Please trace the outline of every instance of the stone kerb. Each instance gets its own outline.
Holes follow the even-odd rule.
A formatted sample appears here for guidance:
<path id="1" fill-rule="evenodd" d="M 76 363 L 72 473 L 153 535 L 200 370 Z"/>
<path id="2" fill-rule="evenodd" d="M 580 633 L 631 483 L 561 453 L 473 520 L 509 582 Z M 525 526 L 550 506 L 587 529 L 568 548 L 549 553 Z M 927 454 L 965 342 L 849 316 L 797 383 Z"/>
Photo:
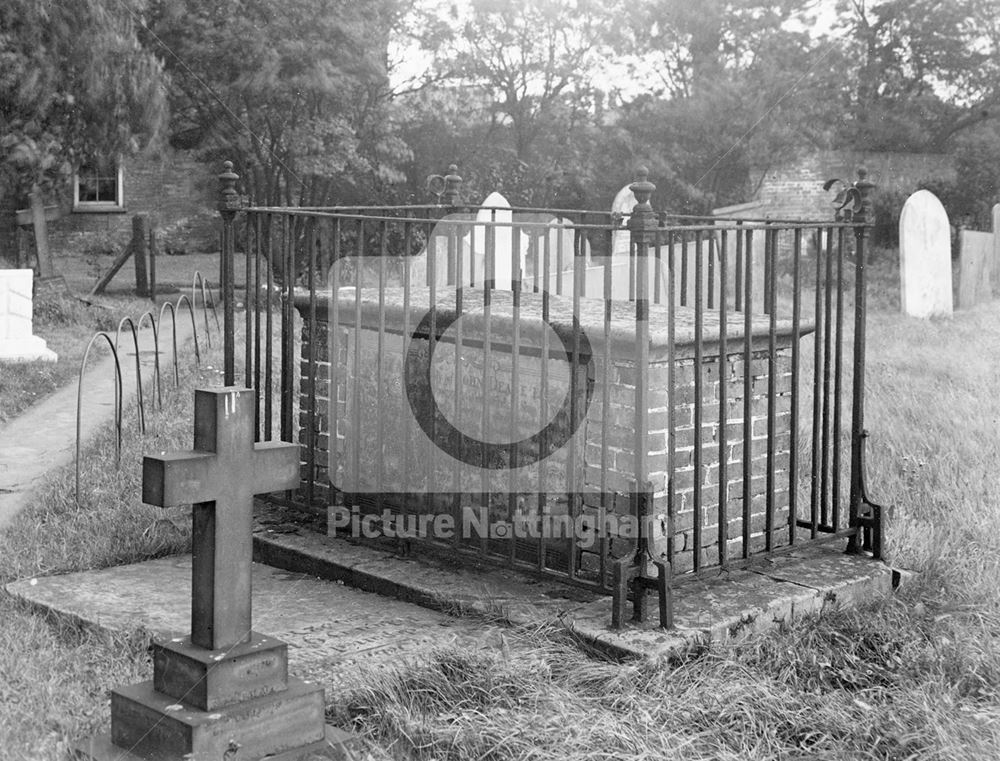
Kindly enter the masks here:
<path id="1" fill-rule="evenodd" d="M 45 340 L 33 334 L 33 269 L 0 269 L 0 362 L 57 361 L 57 354 L 47 348 Z"/>
<path id="2" fill-rule="evenodd" d="M 928 190 L 919 190 L 908 198 L 903 207 L 899 220 L 901 300 L 902 310 L 905 314 L 916 317 L 950 316 L 953 311 L 951 236 L 947 213 L 938 198 Z"/>

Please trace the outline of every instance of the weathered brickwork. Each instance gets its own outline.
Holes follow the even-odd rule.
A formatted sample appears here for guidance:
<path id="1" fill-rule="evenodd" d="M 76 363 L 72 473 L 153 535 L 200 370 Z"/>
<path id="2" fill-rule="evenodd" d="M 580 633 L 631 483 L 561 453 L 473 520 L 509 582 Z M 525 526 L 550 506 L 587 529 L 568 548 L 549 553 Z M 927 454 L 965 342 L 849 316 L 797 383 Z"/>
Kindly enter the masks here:
<path id="1" fill-rule="evenodd" d="M 831 193 L 822 190 L 823 182 L 832 178 L 854 179 L 858 167 L 864 166 L 879 186 L 879 193 L 895 191 L 909 193 L 916 191 L 920 182 L 930 180 L 953 180 L 956 174 L 952 157 L 941 154 L 890 153 L 884 152 L 857 153 L 842 151 L 826 151 L 806 154 L 757 175 L 753 180 L 759 188 L 753 200 L 763 202 L 763 207 L 751 215 L 787 219 L 819 220 L 832 218 Z"/>
<path id="2" fill-rule="evenodd" d="M 72 211 L 72 189 L 59 201 L 65 212 L 60 219 L 49 224 L 48 235 L 51 249 L 55 254 L 67 255 L 80 253 L 100 235 L 118 246 L 124 246 L 131 237 L 133 215 L 141 213 L 150 215 L 151 224 L 158 229 L 161 248 L 167 244 L 188 252 L 217 251 L 219 228 L 218 216 L 214 209 L 217 188 L 216 171 L 189 152 L 168 150 L 159 155 L 133 157 L 123 162 L 123 187 L 124 211 L 102 213 Z"/>
<path id="3" fill-rule="evenodd" d="M 771 548 L 788 544 L 791 359 L 790 336 L 776 336 L 775 374 L 770 374 L 767 340 L 755 337 L 747 367 L 742 338 L 729 340 L 725 364 L 707 334 L 699 372 L 689 337 L 674 348 L 674 391 L 670 393 L 670 372 L 665 347 L 654 345 L 647 371 L 647 450 L 644 454 L 651 500 L 649 507 L 652 553 L 669 557 L 677 574 L 703 567 L 720 564 L 720 495 L 725 506 L 722 518 L 725 557 L 735 558 L 743 556 L 745 537 L 749 554 L 765 551 L 769 527 Z M 603 357 L 595 354 L 592 399 L 578 456 L 584 483 L 583 513 L 596 528 L 602 514 L 632 515 L 636 487 L 635 414 L 636 381 L 640 373 L 633 359 L 613 352 L 606 374 Z M 312 480 L 312 496 L 319 505 L 331 500 L 328 464 L 331 445 L 342 454 L 348 450 L 344 437 L 349 434 L 347 382 L 331 386 L 328 314 L 321 309 L 311 338 L 307 319 L 303 319 L 300 403 L 300 439 L 303 443 L 302 489 Z M 595 575 L 601 566 L 600 543 L 578 547 L 576 565 L 582 574 Z M 346 340 L 338 343 L 340 356 L 334 364 L 337 378 L 350 378 L 353 359 Z M 615 558 L 635 547 L 634 537 L 611 534 L 604 547 Z M 768 455 L 769 397 L 773 397 L 773 445 Z M 745 532 L 744 481 L 749 476 L 749 526 Z M 750 378 L 749 406 L 744 401 L 744 371 Z M 335 409 L 338 433 L 332 442 L 330 420 Z M 554 498 L 550 512 L 558 513 L 566 501 Z M 724 404 L 726 424 L 720 431 L 719 415 Z M 670 458 L 671 416 L 673 420 L 673 462 Z M 338 468 L 345 468 L 344 457 L 334 458 Z M 344 336 L 354 328 L 339 326 Z M 696 374 L 702 393 L 696 394 Z M 701 427 L 695 428 L 697 408 Z M 701 462 L 695 471 L 696 450 Z M 391 425 L 384 435 L 395 435 Z M 315 370 L 310 374 L 310 356 Z M 695 506 L 696 491 L 701 505 Z"/>

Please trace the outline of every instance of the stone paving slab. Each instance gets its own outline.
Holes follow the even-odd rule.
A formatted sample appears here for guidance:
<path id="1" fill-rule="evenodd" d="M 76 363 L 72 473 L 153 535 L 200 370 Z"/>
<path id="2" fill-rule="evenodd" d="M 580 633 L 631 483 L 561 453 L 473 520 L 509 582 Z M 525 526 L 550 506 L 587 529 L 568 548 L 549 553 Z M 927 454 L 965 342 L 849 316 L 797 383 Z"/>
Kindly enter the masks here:
<path id="1" fill-rule="evenodd" d="M 894 572 L 890 567 L 867 556 L 847 556 L 839 545 L 816 545 L 762 561 L 750 569 L 723 573 L 713 577 L 680 579 L 674 584 L 674 630 L 659 629 L 654 597 L 649 600 L 650 622 L 630 623 L 617 632 L 610 629 L 611 598 L 554 581 L 536 579 L 508 569 L 462 566 L 421 555 L 404 557 L 304 530 L 286 533 L 261 527 L 255 535 L 255 559 L 280 567 L 302 569 L 326 578 L 339 578 L 368 590 L 437 607 L 459 604 L 485 615 L 500 615 L 514 625 L 563 624 L 587 641 L 618 656 L 661 659 L 689 645 L 711 641 L 720 642 L 758 632 L 792 618 L 892 593 Z"/>
<path id="2" fill-rule="evenodd" d="M 255 563 L 253 567 L 254 629 L 289 643 L 289 672 L 301 678 L 317 680 L 329 688 L 350 686 L 362 679 L 363 666 L 383 666 L 422 661 L 432 649 L 460 645 L 495 648 L 500 647 L 500 627 L 476 619 L 451 617 L 441 612 L 391 598 L 374 595 L 304 574 L 293 573 Z M 124 631 L 139 626 L 159 637 L 171 638 L 186 635 L 190 628 L 191 558 L 187 555 L 162 558 L 126 566 L 17 581 L 6 586 L 9 594 L 42 608 L 110 630 Z"/>

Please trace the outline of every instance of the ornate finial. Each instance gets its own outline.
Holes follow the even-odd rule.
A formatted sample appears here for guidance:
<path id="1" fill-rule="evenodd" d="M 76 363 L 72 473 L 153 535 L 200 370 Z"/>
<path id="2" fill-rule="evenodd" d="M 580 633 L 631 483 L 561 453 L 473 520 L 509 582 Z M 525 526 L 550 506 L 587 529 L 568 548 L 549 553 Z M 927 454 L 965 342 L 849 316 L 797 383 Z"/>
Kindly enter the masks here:
<path id="1" fill-rule="evenodd" d="M 644 205 L 644 210 L 647 208 L 651 210 L 649 203 L 652 194 L 655 190 L 656 186 L 648 180 L 649 170 L 644 166 L 639 166 L 636 171 L 636 179 L 629 187 L 635 196 L 639 205 Z"/>
<path id="2" fill-rule="evenodd" d="M 641 231 L 657 227 L 656 215 L 652 208 L 650 201 L 652 194 L 657 187 L 648 180 L 649 170 L 644 166 L 639 166 L 636 171 L 637 180 L 630 184 L 629 188 L 635 196 L 637 202 L 629 219 L 628 226 L 632 231 L 641 233 Z"/>
<path id="3" fill-rule="evenodd" d="M 858 179 L 854 185 L 860 196 L 860 201 L 859 208 L 855 211 L 854 221 L 865 224 L 874 224 L 875 220 L 874 215 L 874 204 L 870 197 L 871 193 L 875 187 L 875 183 L 867 179 L 868 172 L 865 167 L 859 167 L 857 171 Z"/>
<path id="4" fill-rule="evenodd" d="M 236 188 L 236 183 L 239 179 L 239 175 L 233 171 L 234 167 L 233 162 L 228 160 L 223 163 L 223 172 L 218 175 L 219 186 L 218 205 L 218 211 L 225 213 L 234 213 L 240 209 L 240 198 Z"/>
<path id="5" fill-rule="evenodd" d="M 426 183 L 427 190 L 435 195 L 439 204 L 445 204 L 454 206 L 460 204 L 460 189 L 463 178 L 457 174 L 458 168 L 456 164 L 450 164 L 448 170 L 448 175 L 442 176 L 437 174 L 428 176 Z"/>
<path id="6" fill-rule="evenodd" d="M 456 164 L 449 165 L 448 174 L 444 179 L 445 183 L 445 188 L 442 197 L 442 201 L 446 204 L 454 206 L 460 202 L 460 189 L 462 181 L 462 177 L 457 174 L 458 168 Z"/>
<path id="7" fill-rule="evenodd" d="M 828 191 L 837 185 L 841 186 L 832 202 L 835 209 L 835 221 L 851 221 L 863 224 L 873 223 L 873 204 L 869 195 L 876 185 L 867 179 L 867 168 L 861 167 L 857 171 L 857 182 L 851 183 L 839 178 L 828 179 L 823 185 L 823 190 Z"/>

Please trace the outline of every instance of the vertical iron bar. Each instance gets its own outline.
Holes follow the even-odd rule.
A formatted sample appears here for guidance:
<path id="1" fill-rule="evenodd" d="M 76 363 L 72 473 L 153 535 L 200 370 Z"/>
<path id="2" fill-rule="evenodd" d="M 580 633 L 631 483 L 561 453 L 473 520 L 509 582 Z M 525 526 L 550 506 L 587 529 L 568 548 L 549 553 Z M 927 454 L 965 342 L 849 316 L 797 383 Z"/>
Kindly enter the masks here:
<path id="1" fill-rule="evenodd" d="M 775 500 L 775 450 L 776 428 L 777 335 L 776 282 L 778 245 L 778 229 L 766 230 L 766 240 L 765 257 L 768 264 L 767 270 L 768 278 L 767 288 L 769 323 L 768 332 L 768 366 L 767 411 L 766 488 L 765 551 L 770 552 L 773 548 L 773 543 Z"/>
<path id="2" fill-rule="evenodd" d="M 308 431 L 306 440 L 308 457 L 308 480 L 306 486 L 307 505 L 313 505 L 315 493 L 316 467 L 316 446 L 319 433 L 317 424 L 318 418 L 316 412 L 317 398 L 316 387 L 317 381 L 316 308 L 315 268 L 316 262 L 315 231 L 315 217 L 306 217 L 305 228 L 308 270 L 307 281 L 309 294 L 307 338 L 309 348 L 308 365 Z"/>
<path id="3" fill-rule="evenodd" d="M 464 365 L 464 359 L 462 355 L 463 343 L 463 327 L 462 323 L 464 286 L 463 279 L 463 257 L 461 247 L 461 237 L 456 223 L 449 223 L 448 232 L 449 260 L 454 260 L 455 306 L 454 339 L 453 392 L 453 423 L 460 428 L 462 407 L 460 403 L 461 393 L 462 369 Z M 452 515 L 456 529 L 453 533 L 453 540 L 456 547 L 460 545 L 462 537 L 462 531 L 458 529 L 463 525 L 461 512 L 462 506 L 461 464 L 456 459 L 452 473 L 453 490 L 452 499 Z"/>
<path id="4" fill-rule="evenodd" d="M 821 392 L 822 370 L 822 354 L 824 325 L 823 321 L 822 284 L 822 228 L 817 228 L 816 233 L 816 270 L 815 274 L 814 337 L 813 386 L 812 454 L 810 509 L 811 531 L 811 538 L 815 539 L 818 534 L 820 519 L 820 478 L 821 422 L 822 396 Z"/>
<path id="5" fill-rule="evenodd" d="M 544 520 L 547 504 L 546 456 L 549 448 L 548 431 L 549 362 L 550 358 L 550 346 L 548 326 L 549 322 L 550 300 L 549 290 L 551 262 L 551 245 L 549 236 L 546 236 L 543 249 L 542 268 L 541 310 L 543 326 L 541 333 L 541 372 L 540 427 L 541 432 L 539 448 L 537 521 L 536 525 L 541 526 Z M 536 567 L 540 572 L 544 569 L 546 556 L 543 532 L 539 531 L 538 542 L 536 548 Z M 557 241 L 561 240 L 563 229 L 559 226 Z"/>
<path id="6" fill-rule="evenodd" d="M 866 435 L 864 428 L 864 394 L 866 354 L 866 322 L 867 312 L 866 265 L 867 245 L 871 226 L 874 222 L 873 207 L 870 195 L 875 186 L 867 178 L 867 170 L 859 169 L 855 187 L 861 195 L 860 210 L 854 214 L 854 231 L 856 244 L 855 281 L 854 369 L 852 383 L 851 466 L 851 480 L 849 514 L 849 520 L 851 528 L 859 528 L 861 504 L 864 499 L 864 439 Z M 849 539 L 848 552 L 857 553 L 860 549 L 859 537 L 855 535 Z"/>
<path id="7" fill-rule="evenodd" d="M 355 264 L 354 318 L 353 323 L 354 337 L 353 366 L 351 370 L 352 382 L 351 395 L 352 417 L 351 429 L 352 445 L 352 465 L 350 482 L 355 492 L 361 492 L 361 483 L 360 452 L 364 436 L 362 432 L 361 403 L 361 348 L 364 336 L 362 312 L 365 252 L 365 221 L 360 218 L 357 222 L 357 234 Z"/>
<path id="8" fill-rule="evenodd" d="M 728 416 L 728 383 L 729 379 L 728 346 L 728 308 L 724 285 L 728 278 L 727 232 L 724 227 L 721 232 L 721 244 L 719 248 L 719 280 L 720 284 L 719 305 L 719 354 L 718 397 L 719 410 L 717 442 L 718 462 L 718 528 L 719 564 L 724 568 L 728 567 L 729 518 L 728 509 L 728 438 L 727 434 Z"/>
<path id="9" fill-rule="evenodd" d="M 696 573 L 702 566 L 703 490 L 705 483 L 702 437 L 703 413 L 703 342 L 704 322 L 703 263 L 703 247 L 702 230 L 697 230 L 694 234 L 695 271 L 694 276 L 694 362 L 693 371 L 694 395 L 693 424 L 694 428 L 693 473 L 693 526 L 694 548 L 693 566 Z M 684 248 L 686 262 L 689 242 L 685 241 Z"/>
<path id="10" fill-rule="evenodd" d="M 800 359 L 801 288 L 800 267 L 803 231 L 801 227 L 796 227 L 794 232 L 792 293 L 793 299 L 792 317 L 791 376 L 789 468 L 789 542 L 794 545 L 797 525 L 799 403 Z"/>
<path id="11" fill-rule="evenodd" d="M 284 274 L 284 289 L 282 305 L 283 310 L 281 332 L 282 348 L 281 371 L 282 384 L 281 413 L 281 439 L 287 442 L 292 440 L 293 416 L 294 369 L 296 365 L 294 354 L 294 310 L 293 306 L 295 275 L 295 253 L 296 241 L 294 217 L 289 214 L 288 219 L 290 232 L 287 241 L 286 258 Z"/>
<path id="12" fill-rule="evenodd" d="M 378 279 L 378 325 L 376 345 L 376 359 L 375 363 L 376 379 L 375 387 L 376 431 L 375 443 L 376 507 L 377 514 L 381 516 L 385 507 L 384 496 L 386 490 L 385 465 L 386 442 L 385 437 L 385 412 L 387 401 L 384 397 L 385 392 L 384 375 L 385 360 L 386 310 L 385 298 L 386 284 L 386 258 L 388 254 L 388 220 L 382 220 L 379 226 Z"/>
<path id="13" fill-rule="evenodd" d="M 828 227 L 824 288 L 824 324 L 826 328 L 824 333 L 823 372 L 822 435 L 821 470 L 821 522 L 824 527 L 829 527 L 830 511 L 829 513 L 830 477 L 829 467 L 830 461 L 831 395 L 831 362 L 832 356 L 831 347 L 833 318 L 832 313 L 832 296 L 834 229 Z"/>
<path id="14" fill-rule="evenodd" d="M 743 252 L 744 238 L 742 227 L 743 227 L 743 222 L 737 222 L 735 235 L 736 243 L 736 260 L 734 270 L 734 285 L 735 311 L 739 312 L 743 310 L 743 287 L 744 269 L 743 260 L 744 256 Z"/>
<path id="15" fill-rule="evenodd" d="M 344 361 L 341 367 L 340 326 L 340 297 L 341 275 L 343 268 L 341 261 L 341 217 L 333 218 L 331 225 L 330 262 L 327 278 L 331 291 L 328 324 L 329 357 L 330 373 L 328 394 L 329 402 L 329 445 L 328 464 L 330 488 L 329 503 L 342 504 L 342 497 L 334 495 L 334 485 L 342 487 L 344 483 L 340 468 L 346 469 L 346 431 L 343 447 L 340 442 L 342 403 L 346 419 L 348 369 L 347 341 L 343 348 Z M 360 330 L 354 330 L 355 341 L 360 338 Z M 408 267 L 403 270 L 408 272 Z"/>
<path id="16" fill-rule="evenodd" d="M 837 253 L 837 263 L 836 326 L 834 372 L 833 449 L 832 472 L 832 528 L 836 531 L 840 530 L 841 460 L 841 438 L 843 351 L 843 332 L 844 328 L 843 311 L 843 277 L 845 230 L 841 226 L 838 230 Z"/>
<path id="17" fill-rule="evenodd" d="M 274 216 L 269 214 L 271 224 L 268 239 L 267 286 L 266 297 L 265 326 L 264 415 L 264 441 L 270 441 L 273 437 L 273 298 L 275 261 L 274 240 Z M 279 224 L 279 249 L 283 252 L 284 248 L 283 239 L 285 232 L 285 224 Z"/>
<path id="18" fill-rule="evenodd" d="M 753 297 L 753 228 L 745 231 L 746 236 L 744 258 L 745 268 L 743 274 L 744 285 L 743 388 L 743 425 L 742 494 L 743 498 L 742 511 L 742 535 L 743 541 L 742 554 L 744 558 L 750 557 L 750 542 L 752 511 L 752 465 L 753 451 L 752 440 L 753 398 L 753 330 L 752 319 Z"/>
<path id="19" fill-rule="evenodd" d="M 247 308 L 253 310 L 253 375 L 252 386 L 254 394 L 254 428 L 255 442 L 259 442 L 261 438 L 260 422 L 261 412 L 260 406 L 261 398 L 260 380 L 261 370 L 261 319 L 259 305 L 259 298 L 261 286 L 260 265 L 262 257 L 262 242 L 265 229 L 270 240 L 270 215 L 255 213 L 256 230 L 254 250 L 254 281 L 252 302 L 249 298 Z"/>
<path id="20" fill-rule="evenodd" d="M 667 479 L 667 497 L 668 561 L 675 564 L 675 520 L 677 508 L 676 499 L 676 478 L 677 462 L 676 439 L 678 401 L 676 371 L 676 264 L 675 233 L 671 230 L 667 230 L 667 330 L 668 334 L 667 347 L 668 425 L 667 440 L 668 466 Z"/>

